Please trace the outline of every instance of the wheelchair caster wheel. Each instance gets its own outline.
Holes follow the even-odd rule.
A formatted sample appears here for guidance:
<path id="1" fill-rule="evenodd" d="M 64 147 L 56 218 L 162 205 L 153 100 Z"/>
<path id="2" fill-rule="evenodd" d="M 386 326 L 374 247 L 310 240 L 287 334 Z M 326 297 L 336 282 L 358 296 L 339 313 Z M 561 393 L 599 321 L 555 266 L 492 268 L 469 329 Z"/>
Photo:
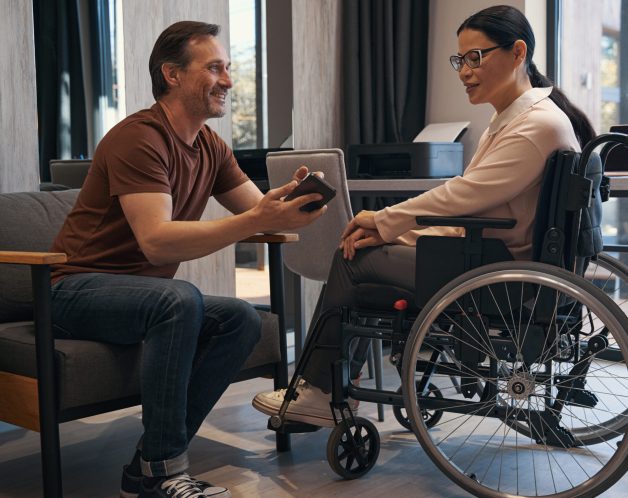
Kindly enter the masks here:
<path id="1" fill-rule="evenodd" d="M 380 448 L 380 441 L 378 432 L 375 426 L 365 418 L 355 417 L 353 421 L 344 421 L 334 427 L 330 435 L 327 446 L 327 458 L 332 470 L 345 479 L 349 480 L 358 478 L 370 471 L 377 459 Z"/>
<path id="2" fill-rule="evenodd" d="M 274 429 L 279 429 L 283 425 L 283 421 L 281 417 L 277 415 L 274 415 L 270 417 L 270 426 Z"/>
<path id="3" fill-rule="evenodd" d="M 443 414 L 441 410 L 426 410 L 422 409 L 421 414 L 425 423 L 428 428 L 434 427 L 440 420 Z M 393 413 L 398 422 L 406 429 L 412 431 L 411 422 L 407 416 L 405 408 L 401 406 L 393 406 Z M 430 383 L 428 386 L 429 394 L 427 395 L 439 398 L 444 398 L 441 392 L 434 384 Z M 397 393 L 402 393 L 402 388 L 400 387 L 397 391 Z"/>

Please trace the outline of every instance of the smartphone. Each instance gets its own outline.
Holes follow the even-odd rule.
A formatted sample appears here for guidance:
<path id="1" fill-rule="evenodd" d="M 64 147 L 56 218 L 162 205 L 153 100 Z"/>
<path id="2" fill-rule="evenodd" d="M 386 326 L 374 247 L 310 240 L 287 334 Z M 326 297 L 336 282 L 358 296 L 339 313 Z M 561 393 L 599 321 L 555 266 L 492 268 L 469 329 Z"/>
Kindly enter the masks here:
<path id="1" fill-rule="evenodd" d="M 336 194 L 336 189 L 317 175 L 313 173 L 309 173 L 296 187 L 293 191 L 284 198 L 284 201 L 289 201 L 306 194 L 315 193 L 319 193 L 324 197 L 320 200 L 311 202 L 301 207 L 300 210 L 309 212 L 320 209 L 332 199 Z"/>

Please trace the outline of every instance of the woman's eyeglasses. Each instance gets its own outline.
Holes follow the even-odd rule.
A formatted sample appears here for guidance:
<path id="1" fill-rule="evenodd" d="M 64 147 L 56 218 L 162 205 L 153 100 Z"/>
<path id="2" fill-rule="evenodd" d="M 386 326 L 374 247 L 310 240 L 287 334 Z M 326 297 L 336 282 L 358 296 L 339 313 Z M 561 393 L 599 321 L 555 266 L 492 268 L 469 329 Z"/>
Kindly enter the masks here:
<path id="1" fill-rule="evenodd" d="M 512 45 L 514 43 L 507 43 L 509 44 L 499 45 L 484 49 L 472 49 L 460 56 L 458 55 L 452 55 L 449 60 L 453 68 L 459 73 L 465 64 L 472 69 L 478 68 L 481 64 L 483 55 L 499 48 L 504 48 Z"/>

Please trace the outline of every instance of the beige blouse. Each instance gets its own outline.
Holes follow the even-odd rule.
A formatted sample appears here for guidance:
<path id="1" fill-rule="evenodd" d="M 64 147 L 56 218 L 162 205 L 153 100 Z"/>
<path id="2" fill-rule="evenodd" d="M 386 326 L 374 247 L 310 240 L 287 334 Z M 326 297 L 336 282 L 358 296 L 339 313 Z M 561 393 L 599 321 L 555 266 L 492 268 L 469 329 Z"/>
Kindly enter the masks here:
<path id="1" fill-rule="evenodd" d="M 465 233 L 462 228 L 446 227 L 416 228 L 415 216 L 474 216 L 517 219 L 517 225 L 511 230 L 485 230 L 483 235 L 502 239 L 516 259 L 531 259 L 533 222 L 545 163 L 550 154 L 557 149 L 581 150 L 568 117 L 549 98 L 552 88 L 534 88 L 525 92 L 500 114 L 495 114 L 480 140 L 477 150 L 463 175 L 455 177 L 438 187 L 401 203 L 382 209 L 375 214 L 375 222 L 382 237 L 388 242 L 406 245 L 415 245 L 417 238 L 422 235 L 461 236 Z"/>

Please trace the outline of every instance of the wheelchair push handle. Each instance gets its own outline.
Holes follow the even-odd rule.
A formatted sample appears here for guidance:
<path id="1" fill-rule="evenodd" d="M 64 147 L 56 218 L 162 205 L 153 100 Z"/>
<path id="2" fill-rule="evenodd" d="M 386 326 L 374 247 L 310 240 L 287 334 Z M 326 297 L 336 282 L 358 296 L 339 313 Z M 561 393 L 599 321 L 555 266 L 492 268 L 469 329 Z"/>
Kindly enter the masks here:
<path id="1" fill-rule="evenodd" d="M 614 132 L 612 133 L 608 133 L 602 134 L 594 138 L 585 145 L 582 151 L 579 162 L 577 166 L 577 173 L 583 176 L 586 176 L 586 169 L 590 157 L 594 150 L 600 145 L 605 143 L 614 144 L 611 148 L 621 145 L 628 146 L 628 134 Z M 607 154 L 611 149 L 606 149 Z"/>

